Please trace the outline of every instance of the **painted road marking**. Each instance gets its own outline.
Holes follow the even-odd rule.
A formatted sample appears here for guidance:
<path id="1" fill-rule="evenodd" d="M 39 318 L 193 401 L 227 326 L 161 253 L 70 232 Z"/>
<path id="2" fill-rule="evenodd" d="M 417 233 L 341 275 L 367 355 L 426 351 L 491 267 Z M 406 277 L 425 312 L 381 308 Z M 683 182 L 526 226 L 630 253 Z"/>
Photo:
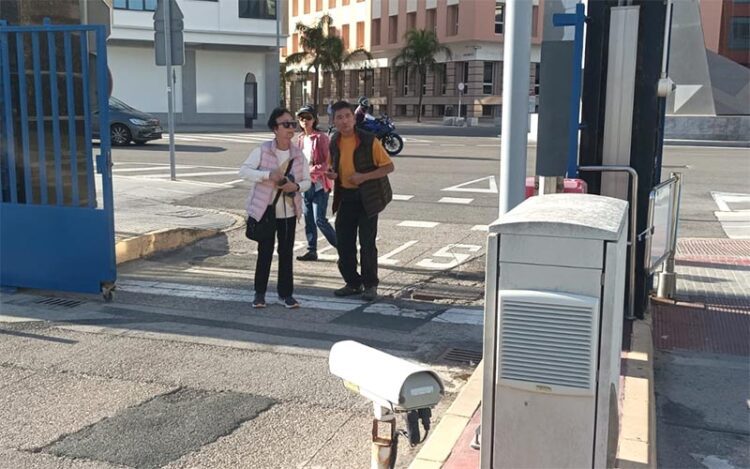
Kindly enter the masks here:
<path id="1" fill-rule="evenodd" d="M 488 232 L 489 228 L 489 225 L 474 225 L 471 229 L 471 231 L 479 231 Z"/>
<path id="2" fill-rule="evenodd" d="M 418 240 L 411 240 L 382 256 L 378 257 L 378 265 L 395 265 L 400 261 L 392 258 L 392 257 L 401 252 L 418 243 Z"/>
<path id="3" fill-rule="evenodd" d="M 462 204 L 470 204 L 475 199 L 471 198 L 461 198 L 447 197 L 443 197 L 437 202 L 441 203 Z"/>
<path id="4" fill-rule="evenodd" d="M 446 270 L 457 266 L 465 262 L 471 258 L 471 254 L 456 252 L 453 250 L 461 249 L 466 250 L 470 253 L 475 253 L 481 251 L 481 246 L 464 244 L 450 244 L 442 248 L 433 254 L 434 257 L 448 259 L 447 261 L 443 262 L 436 261 L 430 258 L 421 260 L 417 264 L 417 266 L 438 270 Z"/>
<path id="5" fill-rule="evenodd" d="M 484 313 L 483 309 L 472 308 L 474 309 L 466 308 L 450 308 L 435 318 L 433 321 L 443 323 L 459 324 L 478 325 L 483 325 Z"/>
<path id="6" fill-rule="evenodd" d="M 407 195 L 393 194 L 393 200 L 403 201 L 407 201 L 412 199 L 415 196 L 413 195 Z"/>
<path id="7" fill-rule="evenodd" d="M 477 179 L 453 186 L 442 189 L 440 190 L 444 191 L 466 192 L 487 193 L 498 193 L 498 186 L 494 176 L 489 176 Z M 474 185 L 478 183 L 482 183 L 483 181 L 487 181 L 487 187 L 478 187 L 474 188 L 466 186 Z M 485 184 L 479 184 L 483 186 Z"/>
<path id="8" fill-rule="evenodd" d="M 220 301 L 231 301 L 251 304 L 253 298 L 253 291 L 249 288 L 244 289 L 238 288 L 216 287 L 169 282 L 133 280 L 118 280 L 117 285 L 118 291 L 172 297 L 176 297 Z M 360 299 L 348 298 L 339 298 L 334 296 L 294 295 L 300 302 L 302 307 L 339 312 L 349 312 L 367 305 L 363 310 L 365 313 L 416 319 L 426 319 L 437 312 L 428 310 L 419 311 L 412 308 L 400 308 L 395 305 L 387 303 L 368 303 Z M 482 308 L 451 308 L 435 317 L 432 321 L 443 323 L 482 325 L 483 312 Z M 278 296 L 270 291 L 266 293 L 267 303 L 272 304 L 278 301 Z"/>
<path id="9" fill-rule="evenodd" d="M 179 177 L 197 177 L 206 176 L 229 175 L 236 175 L 238 172 L 238 170 L 228 170 L 226 171 L 217 171 L 203 172 L 187 173 L 183 173 L 179 174 Z M 159 179 L 168 178 L 171 176 L 168 174 L 159 174 L 155 175 L 144 175 L 140 177 L 148 179 Z"/>
<path id="10" fill-rule="evenodd" d="M 715 192 L 711 191 L 711 195 L 720 211 L 714 213 L 727 237 L 731 239 L 750 239 L 750 194 Z"/>
<path id="11" fill-rule="evenodd" d="M 396 225 L 403 227 L 424 228 L 433 228 L 439 225 L 439 222 L 419 221 L 415 221 L 405 220 Z"/>

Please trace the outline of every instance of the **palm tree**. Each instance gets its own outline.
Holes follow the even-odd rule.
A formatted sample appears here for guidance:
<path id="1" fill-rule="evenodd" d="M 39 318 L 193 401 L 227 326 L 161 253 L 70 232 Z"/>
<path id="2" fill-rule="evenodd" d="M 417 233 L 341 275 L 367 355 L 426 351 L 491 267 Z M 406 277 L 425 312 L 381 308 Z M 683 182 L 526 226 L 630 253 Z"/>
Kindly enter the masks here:
<path id="1" fill-rule="evenodd" d="M 353 56 L 364 53 L 367 58 L 373 57 L 366 50 L 360 49 L 347 53 L 342 39 L 334 35 L 329 34 L 333 20 L 330 15 L 326 14 L 310 27 L 299 22 L 295 28 L 299 35 L 299 43 L 302 50 L 287 57 L 285 61 L 288 71 L 290 66 L 304 64 L 306 72 L 311 73 L 313 82 L 313 101 L 315 108 L 319 109 L 319 83 L 320 71 L 325 70 L 336 71 L 341 70 L 342 65 L 351 61 Z"/>
<path id="2" fill-rule="evenodd" d="M 360 57 L 366 60 L 374 59 L 370 52 L 362 48 L 358 48 L 350 52 L 347 52 L 343 41 L 338 37 L 334 37 L 329 46 L 328 55 L 323 65 L 322 70 L 328 72 L 337 77 L 337 91 L 341 94 L 341 86 L 343 82 L 341 75 L 343 71 L 343 66 L 352 62 Z M 338 97 L 343 99 L 343 96 Z"/>
<path id="3" fill-rule="evenodd" d="M 436 72 L 437 68 L 437 63 L 434 57 L 442 52 L 449 61 L 452 56 L 450 49 L 439 43 L 436 35 L 433 31 L 412 29 L 405 34 L 406 45 L 393 60 L 394 66 L 409 73 L 416 73 L 418 80 L 417 79 L 418 94 L 419 98 L 417 112 L 417 122 L 421 121 L 422 104 L 423 96 L 423 83 L 426 77 L 428 71 Z"/>

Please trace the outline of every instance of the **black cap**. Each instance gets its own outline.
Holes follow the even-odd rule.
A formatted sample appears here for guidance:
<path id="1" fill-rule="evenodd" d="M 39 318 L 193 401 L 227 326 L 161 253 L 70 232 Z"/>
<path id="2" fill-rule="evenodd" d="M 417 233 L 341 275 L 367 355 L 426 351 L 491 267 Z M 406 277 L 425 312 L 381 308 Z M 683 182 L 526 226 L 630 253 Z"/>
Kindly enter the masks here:
<path id="1" fill-rule="evenodd" d="M 315 117 L 317 116 L 314 107 L 311 105 L 304 105 L 296 112 L 296 116 L 300 116 L 302 114 L 309 114 Z"/>

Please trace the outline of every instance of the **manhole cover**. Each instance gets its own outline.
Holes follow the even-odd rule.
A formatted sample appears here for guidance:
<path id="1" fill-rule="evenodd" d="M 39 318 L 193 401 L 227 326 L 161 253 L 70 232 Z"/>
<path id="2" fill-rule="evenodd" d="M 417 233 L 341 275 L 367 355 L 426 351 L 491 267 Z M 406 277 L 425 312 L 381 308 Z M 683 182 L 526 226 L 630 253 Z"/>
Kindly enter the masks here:
<path id="1" fill-rule="evenodd" d="M 78 300 L 60 298 L 52 297 L 48 297 L 34 302 L 37 304 L 70 308 L 76 307 L 84 303 L 84 301 Z"/>
<path id="2" fill-rule="evenodd" d="M 482 351 L 473 349 L 453 348 L 449 348 L 442 356 L 441 358 L 447 361 L 458 363 L 477 363 L 481 361 L 483 356 Z"/>

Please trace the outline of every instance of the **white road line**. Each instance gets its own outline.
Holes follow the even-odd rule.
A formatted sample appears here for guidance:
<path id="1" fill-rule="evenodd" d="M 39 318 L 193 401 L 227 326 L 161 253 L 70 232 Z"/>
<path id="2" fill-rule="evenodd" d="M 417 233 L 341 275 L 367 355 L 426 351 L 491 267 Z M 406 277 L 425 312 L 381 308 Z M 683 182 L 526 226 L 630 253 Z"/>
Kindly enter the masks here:
<path id="1" fill-rule="evenodd" d="M 117 174 L 122 173 L 142 172 L 155 171 L 162 171 L 168 169 L 164 166 L 141 167 L 137 168 L 117 168 L 119 164 L 112 168 L 112 172 Z M 195 169 L 200 167 L 198 166 L 192 166 L 178 165 L 174 168 L 179 169 Z"/>
<path id="2" fill-rule="evenodd" d="M 378 265 L 395 265 L 400 261 L 392 258 L 392 257 L 401 252 L 418 243 L 418 240 L 411 240 L 382 256 L 378 257 Z"/>
<path id="3" fill-rule="evenodd" d="M 238 183 L 245 182 L 245 180 L 243 179 L 236 179 L 238 180 L 234 180 L 227 182 L 226 182 L 222 184 L 229 185 L 233 185 Z"/>
<path id="4" fill-rule="evenodd" d="M 488 232 L 489 226 L 490 225 L 474 225 L 471 229 L 471 231 L 481 231 Z"/>
<path id="5" fill-rule="evenodd" d="M 424 228 L 433 228 L 441 224 L 437 222 L 421 221 L 413 221 L 407 220 L 399 223 L 397 226 L 405 227 Z"/>
<path id="6" fill-rule="evenodd" d="M 364 313 L 377 314 L 396 317 L 415 319 L 425 319 L 435 312 L 432 311 L 418 311 L 415 309 L 408 309 L 406 308 L 402 309 L 395 305 L 386 303 L 375 303 L 364 309 Z"/>
<path id="7" fill-rule="evenodd" d="M 218 171 L 204 172 L 184 173 L 180 173 L 178 177 L 194 177 L 207 176 L 230 175 L 235 175 L 239 172 L 236 170 L 229 171 Z M 143 175 L 142 178 L 153 179 L 159 179 L 168 178 L 171 176 L 168 174 L 164 175 L 158 174 L 160 175 Z"/>
<path id="8" fill-rule="evenodd" d="M 730 193 L 716 192 L 712 191 L 711 195 L 718 207 L 720 211 L 728 212 L 733 211 L 729 206 L 730 203 L 739 203 L 750 204 L 750 194 L 736 193 Z"/>
<path id="9" fill-rule="evenodd" d="M 456 324 L 483 325 L 484 313 L 483 309 L 454 308 L 451 308 L 440 314 L 440 315 L 433 319 L 434 322 Z"/>
<path id="10" fill-rule="evenodd" d="M 337 252 L 334 247 L 329 245 L 325 248 L 318 250 L 318 259 L 321 260 L 337 261 L 338 257 Z M 335 253 L 331 254 L 327 254 L 325 253 L 329 251 L 333 251 Z"/>
<path id="11" fill-rule="evenodd" d="M 494 176 L 489 176 L 477 179 L 453 186 L 442 189 L 440 190 L 444 191 L 468 192 L 485 193 L 498 193 L 498 187 Z M 488 188 L 476 188 L 466 187 L 483 181 L 488 181 Z"/>
<path id="12" fill-rule="evenodd" d="M 415 196 L 413 195 L 409 195 L 393 194 L 393 200 L 403 201 L 407 201 L 413 198 Z"/>
<path id="13" fill-rule="evenodd" d="M 475 253 L 480 251 L 482 247 L 477 245 L 459 244 L 449 244 L 436 252 L 431 256 L 447 259 L 446 261 L 442 262 L 437 261 L 430 258 L 424 259 L 418 262 L 416 266 L 436 270 L 444 270 L 456 267 L 457 266 L 470 259 L 471 254 L 456 252 L 453 251 L 457 249 L 462 249 L 471 253 Z"/>
<path id="14" fill-rule="evenodd" d="M 475 199 L 471 198 L 461 198 L 447 197 L 443 197 L 437 202 L 441 203 L 462 204 L 470 204 Z"/>
<path id="15" fill-rule="evenodd" d="M 117 287 L 119 291 L 177 297 L 200 299 L 251 303 L 253 298 L 253 292 L 251 288 L 243 289 L 204 286 L 163 282 L 157 282 L 126 280 L 117 281 Z M 351 311 L 365 304 L 363 300 L 345 299 L 337 298 L 332 295 L 324 297 L 309 295 L 294 295 L 300 302 L 302 307 L 332 311 L 346 312 Z M 278 301 L 278 295 L 267 291 L 266 300 L 270 303 Z M 251 274 L 247 271 L 243 273 L 249 278 Z"/>

